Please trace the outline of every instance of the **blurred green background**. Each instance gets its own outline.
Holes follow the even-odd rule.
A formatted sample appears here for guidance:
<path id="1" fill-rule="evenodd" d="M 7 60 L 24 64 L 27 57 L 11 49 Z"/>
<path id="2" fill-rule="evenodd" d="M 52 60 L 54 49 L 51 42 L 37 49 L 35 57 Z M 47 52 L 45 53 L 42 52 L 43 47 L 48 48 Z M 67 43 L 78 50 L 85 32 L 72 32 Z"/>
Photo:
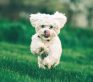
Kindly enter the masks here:
<path id="1" fill-rule="evenodd" d="M 0 0 L 0 82 L 93 82 L 93 0 Z M 68 19 L 68 21 L 64 27 L 59 35 L 60 39 L 62 43 L 63 51 L 60 64 L 55 68 L 50 70 L 47 70 L 39 69 L 37 64 L 37 60 L 36 56 L 32 55 L 30 51 L 30 47 L 31 37 L 35 32 L 35 30 L 30 23 L 29 19 L 29 15 L 32 13 L 39 13 L 37 12 L 46 13 L 52 14 L 57 11 L 64 12 Z"/>

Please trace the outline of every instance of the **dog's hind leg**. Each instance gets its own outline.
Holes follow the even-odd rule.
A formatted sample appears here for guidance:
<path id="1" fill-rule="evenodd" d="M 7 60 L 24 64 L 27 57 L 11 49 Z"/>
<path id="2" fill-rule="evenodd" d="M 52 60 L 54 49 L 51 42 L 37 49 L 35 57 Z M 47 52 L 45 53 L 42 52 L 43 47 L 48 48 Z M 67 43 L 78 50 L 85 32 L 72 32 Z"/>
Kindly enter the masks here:
<path id="1" fill-rule="evenodd" d="M 41 68 L 45 69 L 45 67 L 42 63 L 43 60 L 38 56 L 38 64 L 39 68 Z"/>

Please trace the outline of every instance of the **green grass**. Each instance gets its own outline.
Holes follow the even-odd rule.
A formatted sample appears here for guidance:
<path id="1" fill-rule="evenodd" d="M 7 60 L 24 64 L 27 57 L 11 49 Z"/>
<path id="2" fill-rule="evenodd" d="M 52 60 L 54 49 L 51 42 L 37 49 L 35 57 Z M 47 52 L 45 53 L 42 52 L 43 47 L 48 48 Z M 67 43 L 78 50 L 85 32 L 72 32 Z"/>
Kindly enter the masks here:
<path id="1" fill-rule="evenodd" d="M 60 64 L 55 68 L 50 70 L 46 69 L 48 70 L 39 69 L 37 63 L 37 57 L 31 54 L 29 46 L 31 41 L 31 36 L 34 34 L 35 30 L 31 25 L 29 21 L 23 20 L 12 21 L 10 20 L 0 19 L 0 82 L 93 82 L 93 31 L 92 29 L 88 29 L 74 28 L 70 25 L 65 25 L 65 26 L 59 35 L 60 39 L 62 43 L 63 49 L 63 53 L 62 55 Z"/>
<path id="2" fill-rule="evenodd" d="M 30 52 L 29 46 L 17 44 L 12 44 L 4 42 L 0 42 L 0 82 L 93 82 L 93 53 L 93 49 L 89 48 L 76 48 L 78 49 L 65 48 L 63 49 L 63 53 L 62 55 L 60 64 L 55 68 L 50 70 L 47 70 L 39 69 L 37 64 L 37 60 L 36 56 L 32 55 Z"/>

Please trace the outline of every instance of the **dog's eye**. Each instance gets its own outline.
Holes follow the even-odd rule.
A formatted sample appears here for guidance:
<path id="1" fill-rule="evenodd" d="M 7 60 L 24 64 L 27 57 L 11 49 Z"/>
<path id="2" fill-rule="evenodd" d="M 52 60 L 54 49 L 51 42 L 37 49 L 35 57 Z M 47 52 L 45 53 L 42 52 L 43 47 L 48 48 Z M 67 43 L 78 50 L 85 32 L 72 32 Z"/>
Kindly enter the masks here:
<path id="1" fill-rule="evenodd" d="M 46 25 L 41 25 L 42 28 L 46 27 L 44 26 Z"/>
<path id="2" fill-rule="evenodd" d="M 50 29 L 54 28 L 52 27 L 54 26 L 50 25 Z"/>

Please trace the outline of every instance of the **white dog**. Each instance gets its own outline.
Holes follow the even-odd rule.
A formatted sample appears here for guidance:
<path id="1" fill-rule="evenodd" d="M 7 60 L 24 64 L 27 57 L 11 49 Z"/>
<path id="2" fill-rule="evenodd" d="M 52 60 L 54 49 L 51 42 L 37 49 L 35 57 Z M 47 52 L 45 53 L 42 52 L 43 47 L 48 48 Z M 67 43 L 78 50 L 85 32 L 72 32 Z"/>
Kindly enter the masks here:
<path id="1" fill-rule="evenodd" d="M 44 69 L 46 68 L 51 69 L 49 68 L 54 67 L 59 64 L 61 55 L 62 53 L 61 43 L 59 38 L 58 35 L 60 33 L 60 29 L 63 27 L 67 20 L 66 16 L 64 14 L 57 12 L 56 13 L 52 15 L 48 14 L 43 14 L 39 13 L 35 14 L 31 14 L 30 17 L 31 25 L 32 23 L 33 27 L 35 27 L 36 32 L 37 33 L 32 36 L 32 41 L 30 47 L 32 53 L 38 56 L 38 63 L 39 67 Z"/>

